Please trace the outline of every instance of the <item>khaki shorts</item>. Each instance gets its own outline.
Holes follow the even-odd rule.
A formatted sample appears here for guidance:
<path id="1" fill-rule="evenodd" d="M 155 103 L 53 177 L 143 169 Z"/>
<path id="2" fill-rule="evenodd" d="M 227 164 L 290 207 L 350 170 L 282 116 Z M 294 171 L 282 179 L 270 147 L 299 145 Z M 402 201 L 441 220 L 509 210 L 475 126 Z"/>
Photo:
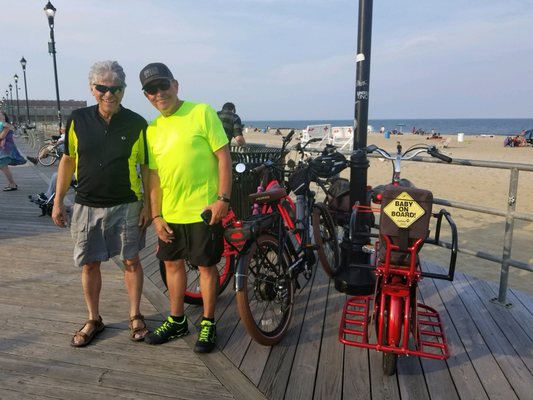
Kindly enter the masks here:
<path id="1" fill-rule="evenodd" d="M 140 229 L 138 225 L 142 201 L 105 208 L 98 208 L 75 204 L 72 211 L 71 228 L 71 235 L 75 243 L 73 258 L 76 266 L 82 266 L 91 262 L 106 261 L 110 258 L 118 255 L 123 260 L 129 260 L 137 257 L 140 249 L 145 247 L 145 231 Z"/>

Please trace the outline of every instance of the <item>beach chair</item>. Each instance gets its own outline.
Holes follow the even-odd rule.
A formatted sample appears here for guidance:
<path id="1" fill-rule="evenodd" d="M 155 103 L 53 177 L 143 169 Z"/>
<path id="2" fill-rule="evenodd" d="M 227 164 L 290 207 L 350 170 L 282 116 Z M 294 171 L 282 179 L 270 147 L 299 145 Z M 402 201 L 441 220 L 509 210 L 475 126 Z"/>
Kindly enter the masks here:
<path id="1" fill-rule="evenodd" d="M 332 127 L 332 144 L 338 148 L 338 151 L 342 151 L 346 147 L 347 147 L 352 143 L 353 139 L 353 126 L 344 126 L 342 127 Z"/>
<path id="2" fill-rule="evenodd" d="M 302 144 L 304 144 L 311 139 L 316 138 L 321 138 L 320 142 L 317 143 L 316 147 L 319 148 L 322 146 L 323 142 L 330 144 L 332 139 L 331 136 L 331 124 L 323 124 L 319 125 L 311 125 L 307 126 L 307 128 L 302 131 L 302 136 L 301 140 Z"/>

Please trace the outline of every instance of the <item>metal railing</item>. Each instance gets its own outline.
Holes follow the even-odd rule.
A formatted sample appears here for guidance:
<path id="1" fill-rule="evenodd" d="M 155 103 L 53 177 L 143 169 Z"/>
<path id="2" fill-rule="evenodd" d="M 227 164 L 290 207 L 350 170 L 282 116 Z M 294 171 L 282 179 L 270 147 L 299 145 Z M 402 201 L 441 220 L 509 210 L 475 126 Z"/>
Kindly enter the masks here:
<path id="1" fill-rule="evenodd" d="M 469 167 L 473 167 L 492 168 L 506 170 L 510 171 L 509 187 L 507 201 L 507 206 L 506 210 L 501 210 L 453 200 L 434 198 L 434 204 L 446 206 L 470 211 L 485 214 L 500 216 L 505 218 L 505 227 L 503 235 L 503 243 L 502 256 L 497 255 L 482 251 L 478 251 L 466 248 L 460 247 L 458 252 L 500 264 L 500 277 L 498 297 L 494 300 L 503 305 L 507 305 L 506 300 L 508 285 L 509 267 L 514 267 L 526 271 L 533 272 L 533 266 L 527 262 L 522 261 L 511 258 L 513 241 L 513 234 L 515 221 L 518 220 L 533 222 L 533 213 L 516 212 L 516 204 L 518 192 L 519 171 L 526 171 L 533 172 L 533 165 L 528 164 L 459 159 L 454 159 L 451 164 Z M 415 157 L 410 161 L 432 163 L 443 163 L 433 158 L 421 157 Z M 446 248 L 451 248 L 451 243 L 440 241 L 439 246 Z M 368 157 L 377 158 L 380 156 L 371 154 Z"/>

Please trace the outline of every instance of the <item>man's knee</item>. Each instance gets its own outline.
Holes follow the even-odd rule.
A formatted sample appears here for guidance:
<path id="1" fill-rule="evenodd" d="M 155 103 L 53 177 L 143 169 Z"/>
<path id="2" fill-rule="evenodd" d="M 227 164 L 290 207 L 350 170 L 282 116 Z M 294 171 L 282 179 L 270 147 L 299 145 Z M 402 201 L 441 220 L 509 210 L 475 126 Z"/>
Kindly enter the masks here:
<path id="1" fill-rule="evenodd" d="M 139 258 L 137 258 L 133 259 L 123 260 L 123 263 L 126 271 L 131 272 L 135 272 L 138 268 L 142 268 Z"/>

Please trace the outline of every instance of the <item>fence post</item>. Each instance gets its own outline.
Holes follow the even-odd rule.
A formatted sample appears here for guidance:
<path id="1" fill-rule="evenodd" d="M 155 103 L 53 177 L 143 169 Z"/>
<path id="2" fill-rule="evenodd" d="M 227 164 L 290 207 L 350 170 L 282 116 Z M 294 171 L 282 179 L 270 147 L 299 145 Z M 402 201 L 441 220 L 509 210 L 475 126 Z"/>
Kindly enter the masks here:
<path id="1" fill-rule="evenodd" d="M 509 259 L 511 259 L 514 224 L 514 218 L 513 214 L 516 209 L 516 200 L 518 187 L 519 171 L 517 168 L 512 168 L 511 172 L 506 220 L 505 221 L 504 245 L 503 250 L 499 289 L 499 293 L 498 295 L 497 302 L 508 307 L 512 305 L 506 302 L 506 298 L 508 285 L 509 271 Z"/>

